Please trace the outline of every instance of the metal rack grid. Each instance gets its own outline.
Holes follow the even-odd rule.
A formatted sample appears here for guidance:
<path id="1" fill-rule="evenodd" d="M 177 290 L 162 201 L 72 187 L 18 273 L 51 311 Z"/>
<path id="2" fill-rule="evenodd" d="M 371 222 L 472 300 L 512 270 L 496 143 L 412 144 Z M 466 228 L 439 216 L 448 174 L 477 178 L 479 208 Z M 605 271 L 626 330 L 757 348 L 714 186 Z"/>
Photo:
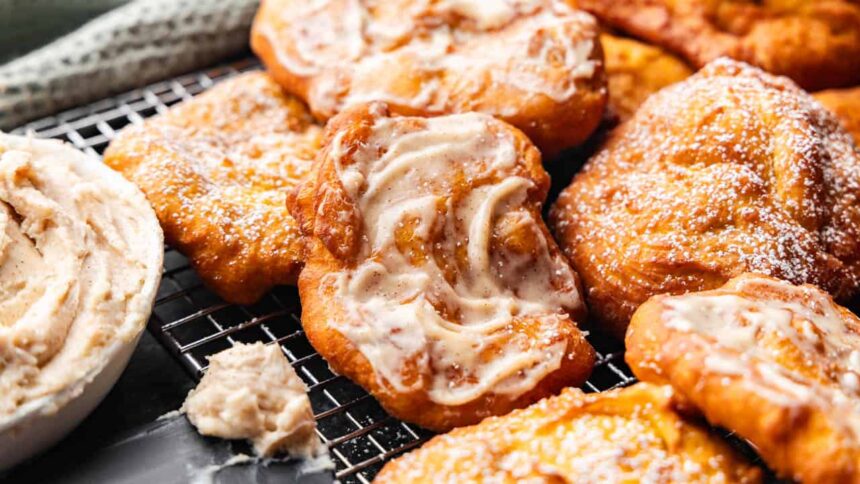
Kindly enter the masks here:
<path id="1" fill-rule="evenodd" d="M 279 345 L 308 386 L 320 436 L 328 444 L 336 465 L 336 477 L 343 482 L 369 482 L 388 460 L 423 443 L 432 433 L 388 416 L 366 392 L 348 380 L 332 373 L 325 361 L 313 350 L 301 330 L 299 297 L 295 288 L 284 287 L 276 289 L 252 306 L 228 305 L 204 287 L 184 256 L 166 246 L 164 273 L 148 328 L 151 333 L 176 356 L 195 379 L 199 379 L 207 367 L 206 357 L 239 342 L 263 341 Z M 260 68 L 257 60 L 247 59 L 241 61 L 171 79 L 30 123 L 15 130 L 19 134 L 31 132 L 38 136 L 61 139 L 92 155 L 100 156 L 117 131 L 128 124 L 140 123 L 144 118 L 164 111 L 177 102 L 188 99 L 219 81 L 241 72 Z M 589 337 L 598 353 L 597 365 L 585 387 L 586 391 L 603 391 L 635 382 L 623 359 L 623 347 L 617 342 L 594 335 Z"/>

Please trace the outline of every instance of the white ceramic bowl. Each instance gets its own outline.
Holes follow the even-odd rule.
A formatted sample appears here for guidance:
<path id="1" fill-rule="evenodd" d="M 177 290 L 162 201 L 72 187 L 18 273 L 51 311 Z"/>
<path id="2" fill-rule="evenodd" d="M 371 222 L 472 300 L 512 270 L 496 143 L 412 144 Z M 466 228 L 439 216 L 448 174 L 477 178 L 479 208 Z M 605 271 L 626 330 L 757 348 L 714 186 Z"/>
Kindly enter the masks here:
<path id="1" fill-rule="evenodd" d="M 94 410 L 114 385 L 125 368 L 140 338 L 142 330 L 129 342 L 118 342 L 105 350 L 104 364 L 92 370 L 83 378 L 69 386 L 60 393 L 30 402 L 23 406 L 10 418 L 0 423 L 0 472 L 8 469 L 54 445 L 69 433 Z M 61 407 L 55 408 L 55 401 L 66 401 Z"/>
<path id="2" fill-rule="evenodd" d="M 150 316 L 156 293 L 161 280 L 163 264 L 163 235 L 155 215 L 143 193 L 135 186 L 100 161 L 56 140 L 43 140 L 7 135 L 0 132 L 0 140 L 11 149 L 31 150 L 39 156 L 69 157 L 77 172 L 87 179 L 99 179 L 121 196 L 150 212 L 140 229 L 147 238 L 142 259 L 148 271 L 143 285 L 129 307 L 130 315 L 118 329 L 116 339 L 101 349 L 102 357 L 81 377 L 70 382 L 58 392 L 26 403 L 10 416 L 0 419 L 0 473 L 55 444 L 79 424 L 102 400 L 115 383 L 127 365 Z"/>

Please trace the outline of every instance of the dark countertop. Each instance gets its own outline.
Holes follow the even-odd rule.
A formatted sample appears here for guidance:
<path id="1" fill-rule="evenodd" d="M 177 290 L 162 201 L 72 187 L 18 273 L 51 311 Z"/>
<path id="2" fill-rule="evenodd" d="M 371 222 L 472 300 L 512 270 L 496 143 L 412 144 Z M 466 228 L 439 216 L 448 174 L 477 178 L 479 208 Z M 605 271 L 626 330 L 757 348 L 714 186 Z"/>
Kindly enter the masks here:
<path id="1" fill-rule="evenodd" d="M 137 348 L 130 360 L 128 367 L 105 399 L 81 425 L 56 446 L 44 454 L 21 466 L 5 477 L 11 482 L 58 482 L 73 469 L 98 454 L 98 450 L 110 444 L 120 436 L 153 421 L 161 415 L 179 408 L 189 390 L 194 387 L 194 382 L 185 371 L 154 338 L 149 332 L 145 331 Z"/>

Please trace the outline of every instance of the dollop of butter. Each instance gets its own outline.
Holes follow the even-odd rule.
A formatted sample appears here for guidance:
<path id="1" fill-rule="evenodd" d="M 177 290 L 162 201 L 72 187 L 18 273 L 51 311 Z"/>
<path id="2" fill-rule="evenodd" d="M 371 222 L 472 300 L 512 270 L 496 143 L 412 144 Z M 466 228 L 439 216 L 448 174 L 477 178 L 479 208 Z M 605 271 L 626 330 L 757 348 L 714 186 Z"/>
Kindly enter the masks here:
<path id="1" fill-rule="evenodd" d="M 259 455 L 268 456 L 283 452 L 295 457 L 310 458 L 326 453 L 326 449 L 315 432 L 316 425 L 305 385 L 284 356 L 279 345 L 249 344 L 238 344 L 209 358 L 210 367 L 197 387 L 190 392 L 182 408 L 191 422 L 201 434 L 228 439 L 249 439 Z"/>

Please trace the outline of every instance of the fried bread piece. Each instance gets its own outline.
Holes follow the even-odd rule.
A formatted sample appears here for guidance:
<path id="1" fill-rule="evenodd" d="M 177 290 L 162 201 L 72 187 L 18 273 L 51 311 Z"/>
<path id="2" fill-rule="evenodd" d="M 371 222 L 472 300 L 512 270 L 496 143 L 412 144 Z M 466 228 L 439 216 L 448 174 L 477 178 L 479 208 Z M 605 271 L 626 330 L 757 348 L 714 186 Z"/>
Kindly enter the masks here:
<path id="1" fill-rule="evenodd" d="M 731 280 L 719 289 L 677 296 L 656 296 L 641 306 L 634 315 L 627 336 L 627 360 L 637 377 L 646 381 L 671 384 L 679 394 L 700 410 L 712 424 L 726 427 L 752 442 L 767 463 L 783 475 L 805 482 L 857 482 L 860 478 L 860 345 L 860 320 L 848 310 L 836 304 L 828 294 L 811 285 L 797 286 L 765 276 L 746 274 Z"/>
<path id="2" fill-rule="evenodd" d="M 307 180 L 288 198 L 290 209 L 308 240 L 306 265 L 299 278 L 303 326 L 311 343 L 337 373 L 345 375 L 371 392 L 392 415 L 434 430 L 445 430 L 522 407 L 568 386 L 583 383 L 593 366 L 594 352 L 575 322 L 585 319 L 579 281 L 541 220 L 541 207 L 549 187 L 549 177 L 543 169 L 537 149 L 520 131 L 490 116 L 473 113 L 432 118 L 393 117 L 385 104 L 374 103 L 350 108 L 329 122 L 315 177 Z"/>
<path id="3" fill-rule="evenodd" d="M 375 483 L 488 482 L 508 483 L 523 482 L 585 482 L 592 483 L 652 482 L 751 483 L 761 481 L 761 470 L 747 462 L 704 426 L 683 418 L 672 409 L 672 388 L 639 383 L 627 388 L 588 395 L 576 389 L 565 389 L 561 394 L 505 416 L 489 418 L 477 425 L 458 429 L 436 437 L 420 448 L 387 464 L 376 478 Z"/>
<path id="4" fill-rule="evenodd" d="M 852 134 L 855 140 L 855 144 L 860 145 L 860 86 L 851 88 L 827 90 L 815 93 L 814 97 L 836 116 L 842 124 L 844 128 Z"/>
<path id="5" fill-rule="evenodd" d="M 585 283 L 591 315 L 620 339 L 634 310 L 652 295 L 718 288 L 730 278 L 747 271 L 761 272 L 797 283 L 816 283 L 842 301 L 858 293 L 860 279 L 860 152 L 835 118 L 790 81 L 736 61 L 721 58 L 683 82 L 670 86 L 650 97 L 629 121 L 617 128 L 558 199 L 551 216 L 558 240 Z"/>
<path id="6" fill-rule="evenodd" d="M 589 14 L 573 9 L 560 0 L 327 0 L 311 2 L 304 0 L 264 0 L 253 24 L 251 39 L 253 49 L 284 88 L 306 100 L 317 118 L 326 120 L 347 106 L 368 101 L 384 101 L 398 113 L 425 116 L 476 111 L 494 115 L 522 129 L 548 156 L 568 146 L 579 145 L 598 127 L 607 99 L 597 24 Z"/>
<path id="7" fill-rule="evenodd" d="M 623 31 L 661 46 L 682 56 L 698 68 L 721 56 L 728 56 L 757 66 L 772 73 L 787 76 L 808 90 L 850 86 L 860 83 L 860 4 L 855 0 L 577 0 L 577 6 L 593 13 L 604 22 Z"/>
<path id="8" fill-rule="evenodd" d="M 202 94 L 138 125 L 124 129 L 105 151 L 104 161 L 140 187 L 154 207 L 168 242 L 188 257 L 204 282 L 227 301 L 252 304 L 274 285 L 295 283 L 301 265 L 303 245 L 295 223 L 285 207 L 286 192 L 309 172 L 320 143 L 322 131 L 300 100 L 286 94 L 263 72 L 253 72 L 224 81 Z"/>
<path id="9" fill-rule="evenodd" d="M 693 71 L 682 61 L 673 55 L 658 47 L 634 40 L 605 33 L 600 36 L 605 58 L 605 67 L 609 92 L 609 109 L 622 122 L 630 118 L 639 106 L 653 93 L 669 85 L 680 81 L 692 75 Z"/>

